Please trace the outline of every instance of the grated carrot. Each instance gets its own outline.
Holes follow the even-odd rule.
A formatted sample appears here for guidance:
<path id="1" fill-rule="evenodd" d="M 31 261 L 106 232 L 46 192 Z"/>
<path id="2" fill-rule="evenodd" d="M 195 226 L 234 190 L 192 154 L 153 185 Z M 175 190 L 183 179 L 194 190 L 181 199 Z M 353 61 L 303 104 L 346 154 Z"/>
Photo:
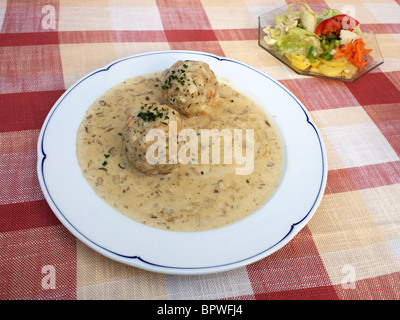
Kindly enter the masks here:
<path id="1" fill-rule="evenodd" d="M 365 43 L 360 39 L 356 39 L 358 40 L 352 41 L 346 46 L 342 45 L 339 47 L 335 48 L 336 52 L 334 56 L 335 59 L 341 57 L 346 57 L 352 64 L 361 69 L 365 68 L 365 65 L 369 62 L 363 60 L 364 55 L 365 55 L 373 50 L 371 49 L 365 49 Z"/>

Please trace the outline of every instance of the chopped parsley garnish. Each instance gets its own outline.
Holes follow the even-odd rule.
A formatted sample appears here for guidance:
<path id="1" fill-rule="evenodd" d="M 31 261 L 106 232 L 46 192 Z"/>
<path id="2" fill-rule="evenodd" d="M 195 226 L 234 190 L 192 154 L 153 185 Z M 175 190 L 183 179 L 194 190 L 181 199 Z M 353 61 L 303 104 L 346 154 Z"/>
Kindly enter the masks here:
<path id="1" fill-rule="evenodd" d="M 154 121 L 155 121 L 156 117 L 156 114 L 155 114 L 149 110 L 145 111 L 147 112 L 140 112 L 137 116 L 142 119 L 142 120 L 147 122 Z"/>
<path id="2" fill-rule="evenodd" d="M 168 109 L 163 107 L 159 109 L 159 107 L 152 104 L 148 106 L 149 105 L 145 104 L 140 108 L 143 110 L 146 106 L 147 108 L 146 112 L 142 111 L 138 113 L 137 117 L 141 118 L 143 121 L 148 122 L 154 121 L 158 118 L 162 118 L 165 120 L 169 119 L 168 113 Z M 150 109 L 153 108 L 153 110 Z"/>
<path id="3" fill-rule="evenodd" d="M 171 70 L 171 74 L 168 77 L 164 82 L 162 86 L 162 89 L 169 89 L 172 87 L 171 82 L 175 80 L 177 82 L 181 85 L 183 86 L 185 83 L 186 73 L 185 75 L 186 70 L 184 69 L 178 69 L 176 70 Z M 183 67 L 186 68 L 189 66 L 185 64 L 184 63 Z M 178 90 L 180 89 L 175 89 Z"/>

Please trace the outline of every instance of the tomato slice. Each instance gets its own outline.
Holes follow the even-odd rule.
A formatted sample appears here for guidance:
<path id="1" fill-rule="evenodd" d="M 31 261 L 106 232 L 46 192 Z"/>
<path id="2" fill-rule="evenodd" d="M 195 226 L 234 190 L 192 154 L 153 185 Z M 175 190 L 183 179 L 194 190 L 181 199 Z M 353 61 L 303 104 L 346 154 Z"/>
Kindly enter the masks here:
<path id="1" fill-rule="evenodd" d="M 315 30 L 315 33 L 319 36 L 323 35 L 321 34 L 328 35 L 339 35 L 341 29 L 352 31 L 359 23 L 357 20 L 347 15 L 343 14 L 339 15 L 337 15 L 328 19 L 325 20 L 319 23 Z"/>

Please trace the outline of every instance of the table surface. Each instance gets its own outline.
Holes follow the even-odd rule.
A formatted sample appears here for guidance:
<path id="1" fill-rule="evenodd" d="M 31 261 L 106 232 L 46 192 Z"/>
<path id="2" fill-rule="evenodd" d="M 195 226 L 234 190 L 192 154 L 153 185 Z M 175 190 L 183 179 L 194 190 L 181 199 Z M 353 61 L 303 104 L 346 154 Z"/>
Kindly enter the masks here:
<path id="1" fill-rule="evenodd" d="M 352 2 L 356 18 L 375 33 L 384 59 L 384 64 L 353 83 L 300 76 L 296 74 L 258 46 L 257 18 L 261 14 L 286 4 L 283 0 L 179 0 L 129 1 L 125 0 L 57 1 L 0 0 L 0 285 L 0 299 L 253 299 L 400 299 L 400 1 L 361 0 Z M 328 162 L 328 178 L 324 197 L 313 218 L 286 246 L 256 263 L 221 273 L 191 276 L 167 275 L 149 272 L 113 261 L 97 253 L 78 240 L 58 221 L 45 200 L 38 182 L 36 168 L 38 135 L 46 116 L 58 98 L 76 81 L 88 73 L 120 58 L 145 52 L 176 49 L 202 51 L 238 60 L 258 69 L 279 81 L 303 102 L 320 130 L 326 147 Z M 315 0 L 310 2 L 341 9 L 346 5 L 346 1 L 335 0 L 329 1 Z"/>

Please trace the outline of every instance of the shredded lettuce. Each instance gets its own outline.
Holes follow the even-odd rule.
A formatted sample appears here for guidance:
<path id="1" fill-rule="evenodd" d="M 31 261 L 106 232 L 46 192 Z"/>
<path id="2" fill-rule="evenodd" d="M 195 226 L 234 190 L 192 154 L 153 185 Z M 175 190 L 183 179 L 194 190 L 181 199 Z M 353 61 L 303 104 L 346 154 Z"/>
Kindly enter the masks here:
<path id="1" fill-rule="evenodd" d="M 343 13 L 339 11 L 334 9 L 328 8 L 329 9 L 324 9 L 318 17 L 317 20 L 317 24 L 318 24 L 322 21 L 330 18 L 334 16 L 342 14 Z"/>
<path id="2" fill-rule="evenodd" d="M 288 10 L 284 11 L 282 14 L 274 16 L 275 22 L 274 28 L 270 25 L 264 28 L 265 35 L 264 39 L 268 44 L 272 45 L 278 40 L 285 36 L 291 28 L 297 27 L 299 21 L 300 13 L 296 11 L 292 11 L 291 8 L 293 6 L 289 6 Z"/>
<path id="3" fill-rule="evenodd" d="M 309 5 L 303 2 L 299 2 L 297 3 L 293 3 L 289 5 L 287 10 L 278 15 L 274 16 L 275 22 L 274 27 L 270 26 L 265 27 L 263 31 L 265 34 L 264 39 L 268 44 L 273 45 L 277 41 L 287 35 L 291 29 L 298 27 L 304 28 L 306 30 L 312 32 L 314 31 L 317 24 L 317 15 L 309 6 Z M 301 5 L 301 8 L 298 10 L 293 10 L 292 8 L 297 5 Z"/>
<path id="4" fill-rule="evenodd" d="M 300 23 L 303 28 L 310 32 L 314 32 L 315 29 L 317 25 L 317 16 L 315 12 L 305 7 L 301 7 L 299 10 L 300 16 Z"/>
<path id="5" fill-rule="evenodd" d="M 279 51 L 283 53 L 294 53 L 303 54 L 307 55 L 312 45 L 318 52 L 322 52 L 320 41 L 318 36 L 314 33 L 306 30 L 299 27 L 291 28 L 288 33 L 283 37 L 276 41 L 274 44 Z"/>

